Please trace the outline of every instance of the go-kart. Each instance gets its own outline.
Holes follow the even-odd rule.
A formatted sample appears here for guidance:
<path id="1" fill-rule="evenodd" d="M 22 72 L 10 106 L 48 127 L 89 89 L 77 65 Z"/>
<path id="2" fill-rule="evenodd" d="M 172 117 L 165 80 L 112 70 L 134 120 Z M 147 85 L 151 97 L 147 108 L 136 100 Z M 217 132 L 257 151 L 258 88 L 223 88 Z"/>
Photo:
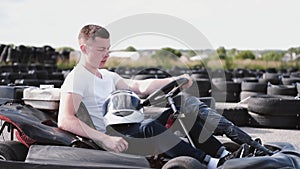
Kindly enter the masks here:
<path id="1" fill-rule="evenodd" d="M 45 112 L 24 104 L 7 102 L 9 103 L 2 103 L 0 107 L 0 119 L 3 123 L 0 132 L 0 136 L 6 127 L 10 131 L 11 137 L 9 141 L 4 141 L 0 143 L 0 168 L 8 169 L 13 168 L 27 169 L 32 168 L 46 169 L 51 168 L 70 168 L 74 169 L 101 168 L 132 168 L 158 168 L 169 169 L 173 168 L 188 169 L 200 169 L 206 167 L 197 160 L 190 157 L 183 156 L 171 159 L 163 155 L 151 156 L 144 156 L 110 152 L 103 149 L 93 141 L 89 139 L 81 137 L 58 128 L 56 122 L 56 117 Z M 263 169 L 278 168 L 300 168 L 300 154 L 295 146 L 287 143 L 269 143 L 263 145 L 274 152 L 272 156 L 256 153 L 254 153 L 250 156 L 226 161 L 221 168 L 259 168 Z M 166 102 L 174 111 L 173 117 L 182 118 L 174 105 L 173 97 L 180 93 L 183 85 L 187 83 L 187 79 L 182 78 L 173 81 L 150 95 L 143 101 L 142 106 L 150 106 Z M 224 144 L 230 150 L 234 151 L 238 146 L 237 144 Z M 185 129 L 184 124 L 180 123 L 186 133 L 188 141 L 192 144 L 187 131 Z M 15 135 L 18 141 L 13 136 Z"/>

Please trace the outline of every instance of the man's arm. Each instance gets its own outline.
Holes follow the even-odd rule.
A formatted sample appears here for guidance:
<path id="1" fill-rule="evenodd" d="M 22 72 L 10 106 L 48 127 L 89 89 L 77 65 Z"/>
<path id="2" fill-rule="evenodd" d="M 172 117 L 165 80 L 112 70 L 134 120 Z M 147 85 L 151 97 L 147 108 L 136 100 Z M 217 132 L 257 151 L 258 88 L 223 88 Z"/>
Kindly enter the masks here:
<path id="1" fill-rule="evenodd" d="M 143 96 L 147 96 L 157 90 L 161 88 L 167 84 L 179 78 L 186 78 L 190 81 L 185 85 L 184 84 L 183 88 L 189 88 L 192 84 L 193 82 L 190 76 L 186 74 L 180 76 L 167 78 L 159 79 L 149 79 L 141 80 L 125 79 L 121 79 L 117 84 L 117 89 L 128 89 L 133 91 L 140 96 L 145 97 Z"/>
<path id="2" fill-rule="evenodd" d="M 60 102 L 58 118 L 58 127 L 62 129 L 83 137 L 89 138 L 93 140 L 97 140 L 101 142 L 103 145 L 105 149 L 110 150 L 116 152 L 120 152 L 124 151 L 128 148 L 128 144 L 123 138 L 119 137 L 113 137 L 105 134 L 90 127 L 75 116 L 76 113 L 79 107 L 80 103 L 82 99 L 82 96 L 72 93 L 61 93 L 61 97 Z"/>

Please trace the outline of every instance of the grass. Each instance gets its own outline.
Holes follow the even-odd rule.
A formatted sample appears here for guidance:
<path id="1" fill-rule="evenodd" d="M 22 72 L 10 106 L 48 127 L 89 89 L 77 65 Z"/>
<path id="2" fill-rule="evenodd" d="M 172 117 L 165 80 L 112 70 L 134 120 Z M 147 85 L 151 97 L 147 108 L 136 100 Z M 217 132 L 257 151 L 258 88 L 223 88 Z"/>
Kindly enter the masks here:
<path id="1" fill-rule="evenodd" d="M 120 58 L 110 58 L 106 65 L 107 68 L 126 67 L 130 68 L 133 67 L 161 67 L 165 69 L 170 69 L 174 67 L 190 68 L 197 67 L 203 67 L 213 69 L 231 69 L 238 68 L 253 69 L 264 70 L 268 68 L 284 69 L 291 68 L 300 68 L 300 62 L 293 61 L 293 62 L 268 61 L 258 60 L 252 60 L 248 59 L 242 60 L 238 60 L 234 59 L 229 61 L 217 59 L 212 59 L 200 61 L 192 61 L 185 59 L 175 59 L 159 58 L 145 57 L 141 57 L 136 60 Z M 57 66 L 62 69 L 72 68 L 76 63 L 75 61 L 63 61 L 59 60 L 57 63 Z"/>
<path id="2" fill-rule="evenodd" d="M 162 58 L 156 59 L 149 57 L 142 57 L 136 60 L 129 59 L 111 58 L 108 61 L 106 65 L 108 67 L 162 67 L 167 69 L 175 66 L 182 67 L 190 67 L 192 63 L 188 63 L 183 61 L 171 59 L 166 59 Z M 197 64 L 199 64 L 198 62 Z"/>

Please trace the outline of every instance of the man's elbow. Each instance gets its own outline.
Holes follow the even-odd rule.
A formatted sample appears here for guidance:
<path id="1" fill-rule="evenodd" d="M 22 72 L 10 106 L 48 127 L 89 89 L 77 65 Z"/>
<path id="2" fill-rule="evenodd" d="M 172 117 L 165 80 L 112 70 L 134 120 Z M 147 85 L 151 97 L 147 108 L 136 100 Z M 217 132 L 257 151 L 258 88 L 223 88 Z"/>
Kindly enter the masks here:
<path id="1" fill-rule="evenodd" d="M 65 118 L 61 119 L 58 119 L 57 126 L 58 124 L 58 128 L 60 128 L 60 129 L 68 131 L 69 126 L 68 128 L 69 124 L 68 123 L 69 120 L 65 119 Z"/>

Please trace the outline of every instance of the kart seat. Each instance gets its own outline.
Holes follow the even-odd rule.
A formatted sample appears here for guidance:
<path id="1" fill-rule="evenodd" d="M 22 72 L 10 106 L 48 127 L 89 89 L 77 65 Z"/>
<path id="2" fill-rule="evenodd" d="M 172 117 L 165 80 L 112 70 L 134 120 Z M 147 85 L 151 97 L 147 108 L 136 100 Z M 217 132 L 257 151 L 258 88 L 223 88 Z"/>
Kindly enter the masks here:
<path id="1" fill-rule="evenodd" d="M 36 109 L 29 106 L 15 103 L 9 103 L 0 106 L 0 119 L 4 121 L 2 126 L 1 131 L 2 132 L 5 126 L 12 126 L 13 129 L 16 129 L 16 135 L 19 141 L 28 147 L 32 144 L 45 144 L 60 145 L 64 145 L 69 146 L 79 141 L 79 138 L 75 135 L 66 131 L 62 130 L 57 127 L 55 119 L 44 112 Z"/>

